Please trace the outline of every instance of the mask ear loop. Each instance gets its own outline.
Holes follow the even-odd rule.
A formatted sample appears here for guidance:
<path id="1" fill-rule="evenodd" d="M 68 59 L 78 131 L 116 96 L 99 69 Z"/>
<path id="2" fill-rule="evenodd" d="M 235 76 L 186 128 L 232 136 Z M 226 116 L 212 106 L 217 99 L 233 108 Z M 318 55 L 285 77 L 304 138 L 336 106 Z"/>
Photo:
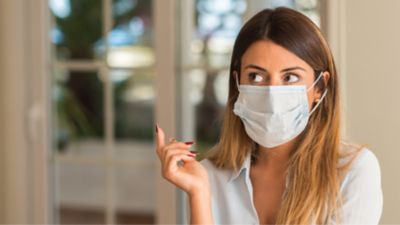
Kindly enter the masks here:
<path id="1" fill-rule="evenodd" d="M 313 113 L 318 107 L 321 103 L 325 97 L 328 91 L 327 89 L 326 89 L 323 94 L 321 98 L 317 101 L 317 103 L 311 111 L 309 115 L 310 117 Z"/>
<path id="2" fill-rule="evenodd" d="M 234 75 L 235 73 L 235 81 L 238 89 L 239 91 L 239 83 L 238 78 L 238 74 L 235 70 Z"/>
<path id="3" fill-rule="evenodd" d="M 317 101 L 317 103 L 313 108 L 310 113 L 309 115 L 310 117 L 313 113 L 318 107 L 321 103 L 325 97 L 328 91 L 328 89 L 326 89 L 323 94 L 321 98 Z M 313 88 L 318 81 L 322 78 L 323 71 L 322 70 L 318 77 L 314 82 L 307 90 L 307 92 L 312 88 Z"/>
<path id="4" fill-rule="evenodd" d="M 312 88 L 316 85 L 315 84 L 319 82 L 319 81 L 322 77 L 323 72 L 322 70 L 318 77 L 313 83 L 307 90 L 307 92 Z"/>

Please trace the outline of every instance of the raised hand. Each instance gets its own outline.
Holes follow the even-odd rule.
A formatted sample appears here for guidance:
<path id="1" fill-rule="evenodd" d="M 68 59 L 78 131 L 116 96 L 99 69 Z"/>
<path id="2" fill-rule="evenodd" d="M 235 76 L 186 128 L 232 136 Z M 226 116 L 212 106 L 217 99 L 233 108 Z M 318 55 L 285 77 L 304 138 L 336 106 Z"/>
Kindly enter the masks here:
<path id="1" fill-rule="evenodd" d="M 209 187 L 208 175 L 206 169 L 195 159 L 196 153 L 190 152 L 190 148 L 193 142 L 180 142 L 173 139 L 168 142 L 170 143 L 165 143 L 165 133 L 160 127 L 156 126 L 156 139 L 157 143 L 156 150 L 158 156 L 161 162 L 162 172 L 163 177 L 187 193 L 191 196 L 200 193 L 205 190 L 208 191 Z"/>

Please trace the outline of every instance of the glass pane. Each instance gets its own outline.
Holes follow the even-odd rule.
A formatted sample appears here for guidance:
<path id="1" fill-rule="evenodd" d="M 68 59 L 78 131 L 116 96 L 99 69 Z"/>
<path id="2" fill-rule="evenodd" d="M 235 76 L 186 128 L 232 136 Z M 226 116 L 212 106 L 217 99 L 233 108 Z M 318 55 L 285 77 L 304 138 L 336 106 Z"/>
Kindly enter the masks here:
<path id="1" fill-rule="evenodd" d="M 50 11 L 53 16 L 53 25 L 50 31 L 50 36 L 55 49 L 55 55 L 59 60 L 72 59 L 92 59 L 96 57 L 96 51 L 100 51 L 103 47 L 103 43 L 101 42 L 103 22 L 102 18 L 103 10 L 102 1 L 98 0 L 49 0 Z"/>
<path id="2" fill-rule="evenodd" d="M 155 176 L 159 175 L 154 166 L 156 161 L 152 159 L 146 159 L 146 157 L 137 157 L 135 159 L 136 163 L 127 167 L 116 168 L 116 207 L 117 209 L 116 216 L 118 224 L 155 224 L 156 199 Z"/>
<path id="3" fill-rule="evenodd" d="M 191 103 L 195 110 L 195 132 L 196 136 L 195 139 L 197 143 L 195 147 L 199 150 L 207 150 L 217 143 L 222 123 L 223 110 L 226 103 L 227 94 L 227 90 L 226 86 L 228 77 L 222 72 L 216 71 L 208 72 L 200 69 L 190 71 L 189 74 L 192 82 L 191 95 Z"/>
<path id="4" fill-rule="evenodd" d="M 107 57 L 107 62 L 110 67 L 119 68 L 138 68 L 149 67 L 154 64 L 154 53 L 152 48 L 153 44 L 152 33 L 153 35 L 153 24 L 151 11 L 152 9 L 152 0 L 113 0 L 113 15 L 114 23 L 113 28 L 109 36 L 109 44 L 110 48 Z"/>
<path id="5" fill-rule="evenodd" d="M 152 143 L 154 132 L 154 106 L 155 96 L 153 71 L 148 69 L 142 70 L 112 70 L 111 75 L 114 86 L 115 120 L 115 135 L 116 141 L 126 142 L 133 141 Z"/>
<path id="6" fill-rule="evenodd" d="M 82 155 L 90 155 L 104 153 L 103 138 L 104 133 L 103 110 L 103 84 L 96 72 L 88 72 L 66 71 L 57 69 L 54 73 L 53 92 L 53 110 L 54 126 L 53 131 L 54 148 L 57 154 Z"/>
<path id="7" fill-rule="evenodd" d="M 136 45 L 147 46 L 151 47 L 153 44 L 152 32 L 153 34 L 152 8 L 153 0 L 113 0 L 113 16 L 114 22 L 113 29 L 109 37 L 110 44 L 111 46 L 132 45 Z"/>
<path id="8" fill-rule="evenodd" d="M 59 172 L 56 174 L 58 183 L 57 184 L 58 190 L 56 190 L 58 200 L 57 205 L 58 217 L 60 224 L 105 224 L 105 208 L 106 184 L 105 169 L 97 166 L 89 166 L 65 163 L 60 161 L 57 168 Z"/>
<path id="9" fill-rule="evenodd" d="M 296 0 L 293 8 L 300 11 L 310 18 L 313 22 L 319 26 L 321 26 L 321 20 L 319 10 L 320 4 L 319 6 L 319 1 L 315 0 Z"/>
<path id="10" fill-rule="evenodd" d="M 296 10 L 301 12 L 310 18 L 316 25 L 320 26 L 321 22 L 320 13 L 319 13 L 321 1 L 315 0 L 263 0 L 259 1 L 256 1 L 252 3 L 253 5 L 254 3 L 253 8 L 258 10 L 252 13 L 255 13 L 260 10 L 260 9 L 267 8 L 274 8 L 282 6 L 295 9 Z M 247 0 L 249 2 L 253 0 Z"/>
<path id="11" fill-rule="evenodd" d="M 243 17 L 247 9 L 247 1 L 243 0 L 224 0 L 220 1 L 204 0 L 195 0 L 195 15 L 192 29 L 186 30 L 181 35 L 187 36 L 189 32 L 193 32 L 192 39 L 187 43 L 182 43 L 182 46 L 190 46 L 189 51 L 181 54 L 186 54 L 182 60 L 186 62 L 186 58 L 190 58 L 189 64 L 196 69 L 187 69 L 183 68 L 182 73 L 186 83 L 191 87 L 185 90 L 189 92 L 189 98 L 186 98 L 182 104 L 192 108 L 193 114 L 193 118 L 194 122 L 193 126 L 194 140 L 198 143 L 194 147 L 196 150 L 205 151 L 211 148 L 218 140 L 221 127 L 224 107 L 226 103 L 228 88 L 228 69 L 234 42 L 237 35 L 243 22 Z M 189 121 L 183 121 L 182 124 L 189 124 Z"/>
<path id="12" fill-rule="evenodd" d="M 235 38 L 239 30 L 242 23 L 242 17 L 247 7 L 247 4 L 245 0 L 223 0 L 219 1 L 207 0 L 196 0 L 194 37 L 190 44 L 190 54 L 193 65 L 194 64 L 216 68 L 228 67 L 230 60 L 230 56 Z"/>

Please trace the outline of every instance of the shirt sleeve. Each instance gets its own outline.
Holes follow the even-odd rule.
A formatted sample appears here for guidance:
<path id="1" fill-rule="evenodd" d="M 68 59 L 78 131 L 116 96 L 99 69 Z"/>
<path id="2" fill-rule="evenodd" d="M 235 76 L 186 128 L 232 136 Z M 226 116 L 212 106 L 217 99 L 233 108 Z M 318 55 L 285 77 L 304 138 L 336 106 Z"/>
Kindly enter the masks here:
<path id="1" fill-rule="evenodd" d="M 341 187 L 343 196 L 342 217 L 342 222 L 339 224 L 378 224 L 381 216 L 383 204 L 383 200 L 381 184 L 381 176 L 379 163 L 375 155 L 369 149 L 364 149 L 355 161 L 344 180 Z"/>

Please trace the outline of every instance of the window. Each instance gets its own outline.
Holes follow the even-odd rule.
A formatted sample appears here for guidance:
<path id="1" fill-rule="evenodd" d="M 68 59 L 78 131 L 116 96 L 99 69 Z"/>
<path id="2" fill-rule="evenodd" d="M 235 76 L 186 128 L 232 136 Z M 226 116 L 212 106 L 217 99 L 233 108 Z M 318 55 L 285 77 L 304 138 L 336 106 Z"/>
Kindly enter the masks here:
<path id="1" fill-rule="evenodd" d="M 53 128 L 53 162 L 55 170 L 55 192 L 56 222 L 64 224 L 85 223 L 153 223 L 155 206 L 154 191 L 155 187 L 154 180 L 156 173 L 154 166 L 155 159 L 153 141 L 154 117 L 154 63 L 152 5 L 152 0 L 48 0 L 52 20 L 50 31 L 53 58 L 51 76 L 52 82 Z"/>

